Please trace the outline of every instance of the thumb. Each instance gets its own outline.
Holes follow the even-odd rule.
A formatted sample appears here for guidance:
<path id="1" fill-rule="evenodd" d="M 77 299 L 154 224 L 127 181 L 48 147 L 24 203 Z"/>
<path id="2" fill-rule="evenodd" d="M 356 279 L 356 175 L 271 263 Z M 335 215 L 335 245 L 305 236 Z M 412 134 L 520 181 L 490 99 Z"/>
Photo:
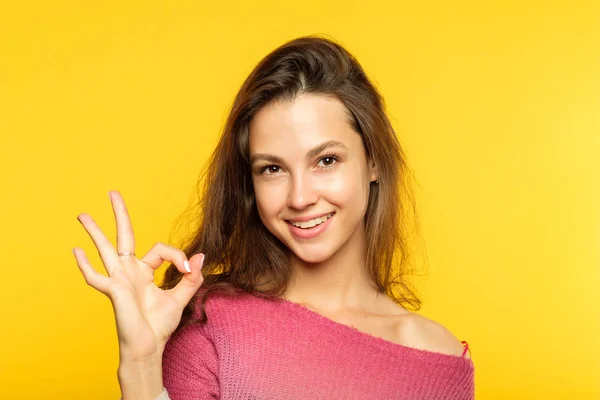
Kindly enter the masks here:
<path id="1" fill-rule="evenodd" d="M 192 272 L 184 274 L 180 282 L 172 289 L 173 295 L 178 303 L 186 306 L 200 287 L 204 280 L 201 270 L 204 259 L 204 254 L 200 253 L 192 256 L 189 260 L 189 265 Z"/>

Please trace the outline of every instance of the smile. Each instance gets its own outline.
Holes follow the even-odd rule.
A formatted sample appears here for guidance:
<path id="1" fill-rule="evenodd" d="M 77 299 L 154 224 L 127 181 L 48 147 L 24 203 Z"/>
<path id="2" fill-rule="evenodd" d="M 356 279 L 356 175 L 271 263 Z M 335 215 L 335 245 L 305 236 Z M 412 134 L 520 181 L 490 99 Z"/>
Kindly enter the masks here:
<path id="1" fill-rule="evenodd" d="M 290 232 L 296 239 L 305 240 L 314 238 L 326 230 L 335 216 L 335 211 L 324 216 L 305 221 L 293 221 L 287 220 L 287 222 Z"/>
<path id="2" fill-rule="evenodd" d="M 307 229 L 312 228 L 325 222 L 330 218 L 332 217 L 334 213 L 333 212 L 321 217 L 306 221 L 300 221 L 296 222 L 292 221 L 289 221 L 293 226 L 298 227 L 302 229 Z"/>

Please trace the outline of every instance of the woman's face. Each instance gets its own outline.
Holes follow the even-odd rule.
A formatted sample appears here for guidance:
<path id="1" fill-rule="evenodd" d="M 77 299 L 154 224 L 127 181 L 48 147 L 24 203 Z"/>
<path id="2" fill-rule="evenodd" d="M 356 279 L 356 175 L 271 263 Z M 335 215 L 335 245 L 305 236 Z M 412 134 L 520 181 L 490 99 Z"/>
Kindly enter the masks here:
<path id="1" fill-rule="evenodd" d="M 267 229 L 291 250 L 301 260 L 312 263 L 325 261 L 339 250 L 362 226 L 368 202 L 370 182 L 377 179 L 376 170 L 367 159 L 360 135 L 351 128 L 345 106 L 339 100 L 321 95 L 304 93 L 291 102 L 269 104 L 257 112 L 250 125 L 249 142 L 256 203 L 260 217 Z"/>

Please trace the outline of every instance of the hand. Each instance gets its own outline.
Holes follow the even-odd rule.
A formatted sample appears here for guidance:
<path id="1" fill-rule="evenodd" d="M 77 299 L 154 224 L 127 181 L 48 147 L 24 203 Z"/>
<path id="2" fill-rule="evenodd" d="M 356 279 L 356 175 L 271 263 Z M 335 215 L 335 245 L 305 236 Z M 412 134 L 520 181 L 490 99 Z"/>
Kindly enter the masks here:
<path id="1" fill-rule="evenodd" d="M 152 358 L 160 357 L 167 341 L 178 325 L 185 307 L 204 281 L 201 270 L 204 257 L 202 253 L 195 255 L 188 261 L 184 252 L 176 248 L 159 242 L 140 260 L 134 255 L 120 255 L 125 252 L 135 253 L 135 243 L 133 231 L 127 209 L 123 199 L 118 191 L 109 192 L 117 226 L 117 251 L 112 245 L 91 217 L 86 214 L 80 214 L 78 218 L 92 239 L 98 250 L 108 276 L 98 273 L 90 264 L 83 250 L 79 248 L 72 249 L 79 268 L 88 284 L 109 297 L 113 306 L 116 322 L 121 358 L 133 362 L 142 362 Z M 154 284 L 154 272 L 165 261 L 172 262 L 184 275 L 176 287 L 168 290 L 162 290 Z M 192 271 L 188 272 L 187 267 Z"/>

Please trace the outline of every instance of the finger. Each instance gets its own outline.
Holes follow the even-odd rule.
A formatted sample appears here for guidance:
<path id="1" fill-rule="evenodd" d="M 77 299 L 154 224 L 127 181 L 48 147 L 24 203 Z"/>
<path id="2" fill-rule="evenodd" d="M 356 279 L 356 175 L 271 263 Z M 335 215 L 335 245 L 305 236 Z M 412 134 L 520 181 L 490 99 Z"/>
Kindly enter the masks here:
<path id="1" fill-rule="evenodd" d="M 173 288 L 168 290 L 173 293 L 173 295 L 176 301 L 184 307 L 187 305 L 193 296 L 198 290 L 204 280 L 201 270 L 204 259 L 204 254 L 200 253 L 191 257 L 189 261 L 190 267 L 192 272 L 184 275 L 179 283 Z"/>
<path id="2" fill-rule="evenodd" d="M 85 279 L 87 284 L 105 294 L 108 294 L 108 288 L 110 284 L 110 278 L 107 277 L 99 273 L 92 267 L 83 250 L 84 249 L 74 248 L 73 253 L 76 259 L 77 264 Z"/>
<path id="3" fill-rule="evenodd" d="M 186 254 L 181 250 L 175 247 L 160 242 L 155 244 L 141 260 L 144 263 L 154 270 L 158 269 L 166 260 L 176 265 L 178 270 L 183 273 L 187 273 L 191 272 Z"/>
<path id="4" fill-rule="evenodd" d="M 133 230 L 127 208 L 121 194 L 117 191 L 108 191 L 111 202 L 117 227 L 117 253 L 128 252 L 135 252 L 135 243 Z"/>
<path id="5" fill-rule="evenodd" d="M 77 218 L 84 227 L 96 246 L 105 268 L 109 275 L 111 275 L 115 267 L 121 264 L 121 262 L 115 250 L 110 242 L 106 237 L 92 218 L 88 214 L 82 213 Z"/>

